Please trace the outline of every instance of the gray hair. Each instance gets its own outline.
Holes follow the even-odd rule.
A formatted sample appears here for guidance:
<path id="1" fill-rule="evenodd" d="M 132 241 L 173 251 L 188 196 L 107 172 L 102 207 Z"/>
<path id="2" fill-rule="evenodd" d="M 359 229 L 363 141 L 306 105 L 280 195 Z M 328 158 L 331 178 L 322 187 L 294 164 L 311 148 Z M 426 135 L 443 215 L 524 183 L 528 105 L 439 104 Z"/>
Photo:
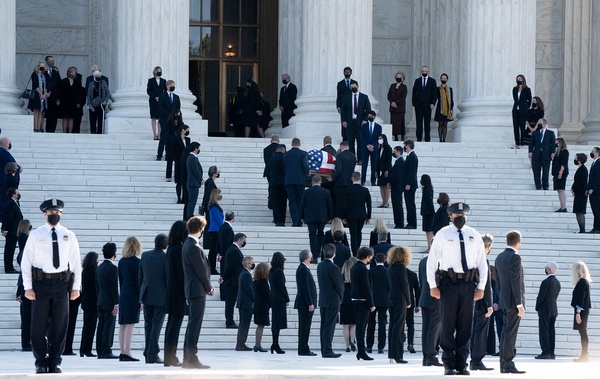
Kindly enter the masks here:
<path id="1" fill-rule="evenodd" d="M 487 249 L 493 244 L 494 240 L 493 236 L 490 234 L 486 233 L 482 235 L 481 236 L 484 244 L 484 248 Z"/>
<path id="2" fill-rule="evenodd" d="M 559 266 L 556 262 L 552 261 L 550 261 L 546 264 L 546 268 L 551 272 L 548 273 L 552 274 L 555 274 L 558 270 Z"/>
<path id="3" fill-rule="evenodd" d="M 299 256 L 299 261 L 302 262 L 306 261 L 309 257 L 311 253 L 310 250 L 306 249 L 300 251 Z"/>

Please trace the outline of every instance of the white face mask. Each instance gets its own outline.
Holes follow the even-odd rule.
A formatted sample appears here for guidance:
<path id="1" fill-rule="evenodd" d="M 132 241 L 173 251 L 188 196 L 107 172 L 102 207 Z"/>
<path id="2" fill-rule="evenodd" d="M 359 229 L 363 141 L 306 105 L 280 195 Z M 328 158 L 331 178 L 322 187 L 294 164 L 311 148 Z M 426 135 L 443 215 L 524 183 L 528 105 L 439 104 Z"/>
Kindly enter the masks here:
<path id="1" fill-rule="evenodd" d="M 381 139 L 379 139 L 378 142 L 379 145 L 382 145 L 383 144 L 383 140 Z"/>

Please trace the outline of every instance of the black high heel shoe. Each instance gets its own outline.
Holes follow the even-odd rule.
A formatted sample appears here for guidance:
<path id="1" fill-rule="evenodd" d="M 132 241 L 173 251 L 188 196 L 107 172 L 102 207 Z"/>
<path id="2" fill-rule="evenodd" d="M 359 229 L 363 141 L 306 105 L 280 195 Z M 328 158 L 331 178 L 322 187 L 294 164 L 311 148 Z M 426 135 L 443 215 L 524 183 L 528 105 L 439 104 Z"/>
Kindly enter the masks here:
<path id="1" fill-rule="evenodd" d="M 354 343 L 350 342 L 350 344 L 349 342 L 350 348 L 352 352 L 356 351 L 356 347 Z"/>
<path id="2" fill-rule="evenodd" d="M 408 363 L 407 361 L 403 359 L 391 358 L 390 359 L 390 363 L 392 364 L 396 363 L 400 364 L 404 364 Z"/>
<path id="3" fill-rule="evenodd" d="M 368 361 L 373 360 L 373 358 L 369 356 L 368 356 L 366 352 L 358 352 L 356 356 L 357 360 L 364 359 L 362 360 Z"/>
<path id="4" fill-rule="evenodd" d="M 253 351 L 256 352 L 266 352 L 269 350 L 263 349 L 260 345 L 256 345 L 253 347 Z"/>
<path id="5" fill-rule="evenodd" d="M 285 354 L 285 350 L 284 352 L 278 345 L 271 345 L 270 350 L 272 355 L 274 351 L 278 354 Z"/>
<path id="6" fill-rule="evenodd" d="M 80 357 L 96 357 L 98 356 L 92 353 L 88 353 L 80 352 Z"/>

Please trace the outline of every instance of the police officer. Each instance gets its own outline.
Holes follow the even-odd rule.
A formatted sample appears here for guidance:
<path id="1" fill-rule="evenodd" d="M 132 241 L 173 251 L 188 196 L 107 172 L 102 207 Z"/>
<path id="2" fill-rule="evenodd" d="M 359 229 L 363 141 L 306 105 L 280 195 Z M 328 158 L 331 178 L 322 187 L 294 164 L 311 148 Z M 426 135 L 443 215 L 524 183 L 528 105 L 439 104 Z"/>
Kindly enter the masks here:
<path id="1" fill-rule="evenodd" d="M 474 301 L 482 298 L 488 275 L 488 268 L 486 263 L 484 245 L 480 234 L 474 229 L 465 225 L 466 217 L 471 207 L 464 203 L 454 203 L 448 209 L 452 224 L 441 229 L 435 236 L 429 255 L 427 263 L 427 279 L 430 286 L 431 296 L 440 300 L 441 328 L 441 334 L 440 345 L 443 350 L 443 361 L 445 369 L 445 375 L 471 375 L 467 369 L 467 359 L 469 355 L 469 342 L 471 335 L 473 321 Z"/>
<path id="2" fill-rule="evenodd" d="M 48 222 L 31 232 L 24 250 L 22 261 L 22 275 L 26 298 L 32 300 L 32 313 L 31 334 L 32 348 L 35 359 L 36 373 L 61 373 L 62 355 L 65 345 L 69 315 L 69 299 L 74 300 L 80 296 L 81 268 L 79 244 L 73 232 L 60 225 L 60 217 L 64 204 L 62 200 L 52 199 L 43 202 L 39 207 Z"/>

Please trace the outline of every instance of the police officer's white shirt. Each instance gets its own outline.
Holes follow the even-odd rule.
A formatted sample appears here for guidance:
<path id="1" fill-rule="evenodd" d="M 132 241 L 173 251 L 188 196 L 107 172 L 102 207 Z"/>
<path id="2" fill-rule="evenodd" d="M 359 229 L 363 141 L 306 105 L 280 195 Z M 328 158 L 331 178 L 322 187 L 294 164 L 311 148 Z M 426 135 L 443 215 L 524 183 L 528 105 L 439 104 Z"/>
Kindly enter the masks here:
<path id="1" fill-rule="evenodd" d="M 457 273 L 463 273 L 464 271 L 462 267 L 460 241 L 457 229 L 452 223 L 438 231 L 434 238 L 427 263 L 427 278 L 430 288 L 437 288 L 435 277 L 435 273 L 438 268 L 438 262 L 440 269 L 446 271 L 451 268 Z M 481 236 L 476 230 L 466 225 L 461 229 L 464 238 L 467 266 L 469 269 L 476 268 L 479 270 L 479 281 L 477 288 L 483 290 L 487 281 L 488 271 L 484 246 Z"/>
<path id="2" fill-rule="evenodd" d="M 47 223 L 30 233 L 23 254 L 21 268 L 24 288 L 25 290 L 32 289 L 32 268 L 42 269 L 44 273 L 59 273 L 69 269 L 75 274 L 74 277 L 73 289 L 80 289 L 81 283 L 81 265 L 79 244 L 74 233 L 59 224 L 54 226 L 58 240 L 60 264 L 58 268 L 54 268 L 53 261 L 52 226 Z"/>

